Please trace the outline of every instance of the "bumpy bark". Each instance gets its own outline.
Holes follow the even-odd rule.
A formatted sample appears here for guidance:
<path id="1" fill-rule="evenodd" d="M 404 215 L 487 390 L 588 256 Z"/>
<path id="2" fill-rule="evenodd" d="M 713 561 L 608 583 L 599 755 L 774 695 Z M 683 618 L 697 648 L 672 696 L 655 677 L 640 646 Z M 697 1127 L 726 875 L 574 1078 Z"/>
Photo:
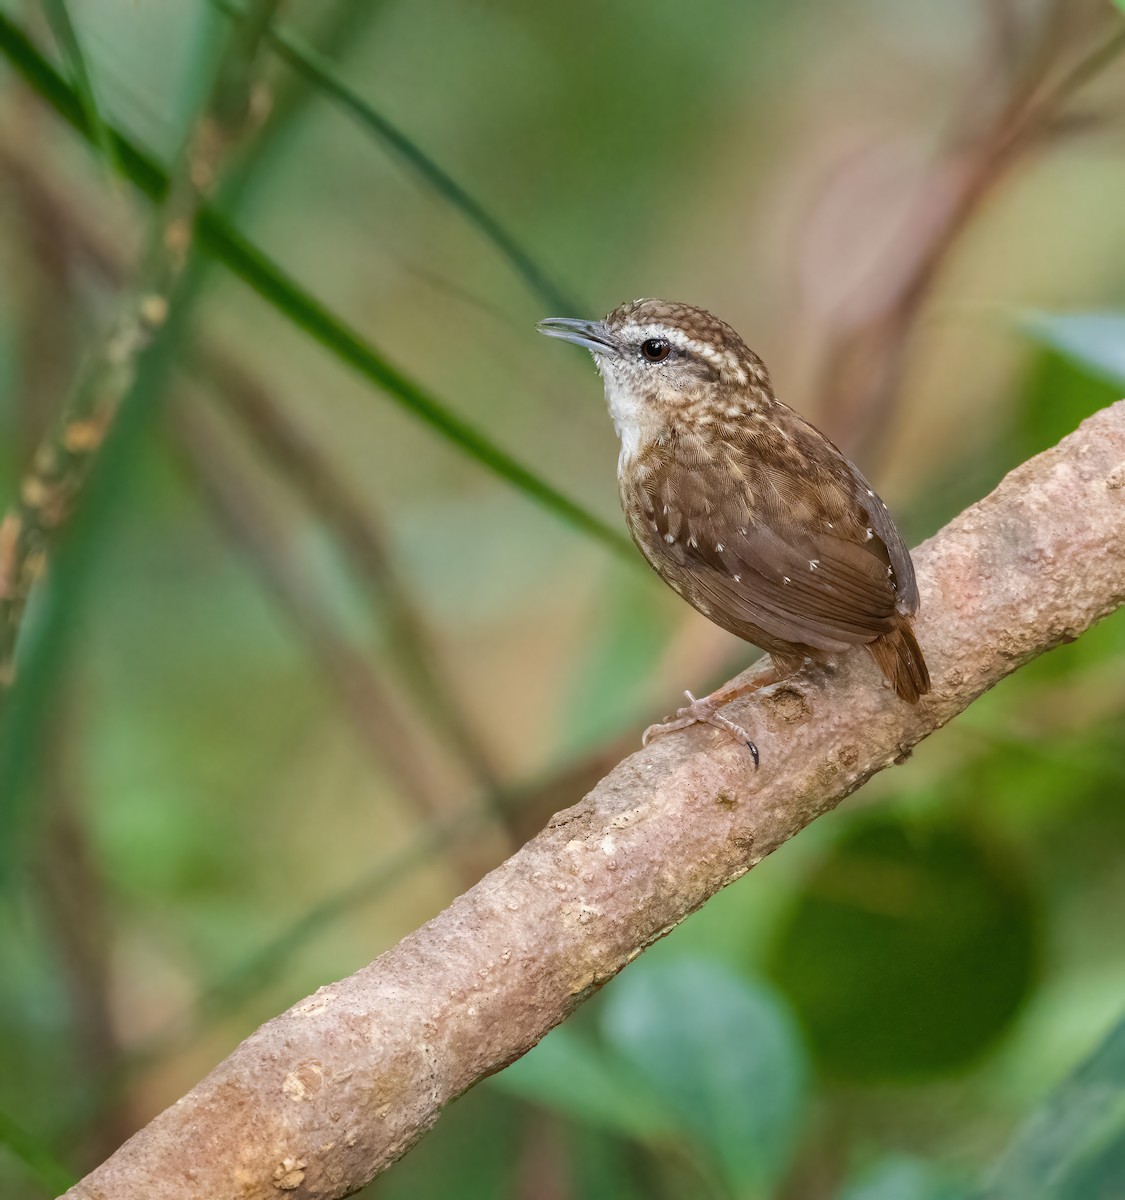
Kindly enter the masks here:
<path id="1" fill-rule="evenodd" d="M 259 1029 L 197 1086 L 67 1194 L 84 1200 L 293 1196 L 338 1197 L 350 1194 L 404 1153 L 435 1122 L 444 1106 L 479 1080 L 517 1058 L 654 940 L 796 833 L 1028 660 L 1077 635 L 1125 601 L 1125 405 L 1124 400 L 1090 419 L 1063 443 L 1013 471 L 992 494 L 954 520 L 915 554 L 923 601 L 917 631 L 933 676 L 934 692 L 914 708 L 895 699 L 866 654 L 853 653 L 831 674 L 823 672 L 765 689 L 730 713 L 755 735 L 763 764 L 756 773 L 744 748 L 706 727 L 662 738 L 622 762 L 579 803 L 554 817 L 543 832 L 430 922 L 351 977 L 325 987 Z"/>

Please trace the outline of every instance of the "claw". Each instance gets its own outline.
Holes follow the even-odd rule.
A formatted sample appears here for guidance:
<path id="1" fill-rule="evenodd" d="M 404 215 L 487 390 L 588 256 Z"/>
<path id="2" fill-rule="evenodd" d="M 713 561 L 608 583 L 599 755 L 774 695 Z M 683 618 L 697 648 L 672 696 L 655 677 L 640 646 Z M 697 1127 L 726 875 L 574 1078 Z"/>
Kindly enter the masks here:
<path id="1" fill-rule="evenodd" d="M 679 709 L 672 720 L 649 726 L 642 735 L 642 745 L 647 745 L 651 738 L 678 731 L 699 723 L 709 724 L 730 734 L 747 747 L 753 759 L 755 770 L 760 766 L 759 752 L 754 742 L 743 728 L 719 712 L 714 702 L 708 696 L 698 700 L 689 690 L 684 692 L 690 704 Z"/>

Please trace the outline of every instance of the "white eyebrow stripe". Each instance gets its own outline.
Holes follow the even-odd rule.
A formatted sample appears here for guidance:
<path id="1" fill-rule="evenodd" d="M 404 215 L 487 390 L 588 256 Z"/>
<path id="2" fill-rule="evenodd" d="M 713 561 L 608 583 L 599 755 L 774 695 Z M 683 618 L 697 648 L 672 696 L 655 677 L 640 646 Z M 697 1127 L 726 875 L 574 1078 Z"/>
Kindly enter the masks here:
<path id="1" fill-rule="evenodd" d="M 684 330 L 660 322 L 638 323 L 629 322 L 621 329 L 621 336 L 629 341 L 641 342 L 654 338 L 667 340 L 674 347 L 695 355 L 731 372 L 742 382 L 746 381 L 745 373 L 732 354 L 713 345 L 690 337 Z"/>
<path id="2" fill-rule="evenodd" d="M 706 356 L 716 356 L 718 352 L 710 345 L 692 338 L 682 329 L 659 322 L 652 322 L 645 324 L 628 324 L 621 332 L 630 341 L 640 342 L 653 338 L 664 339 L 678 348 Z"/>

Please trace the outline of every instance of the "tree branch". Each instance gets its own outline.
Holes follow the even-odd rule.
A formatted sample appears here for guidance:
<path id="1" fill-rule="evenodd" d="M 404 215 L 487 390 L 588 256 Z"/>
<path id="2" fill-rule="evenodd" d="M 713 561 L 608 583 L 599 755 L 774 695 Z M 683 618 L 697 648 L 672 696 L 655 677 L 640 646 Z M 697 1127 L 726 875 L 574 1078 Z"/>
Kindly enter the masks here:
<path id="1" fill-rule="evenodd" d="M 906 758 L 913 746 L 1026 661 L 1076 636 L 1125 601 L 1125 406 L 1125 400 L 1095 415 L 1061 444 L 1012 472 L 991 495 L 953 521 L 915 554 L 924 603 L 917 629 L 934 677 L 934 693 L 914 708 L 896 700 L 865 655 L 852 653 L 832 672 L 809 672 L 736 705 L 735 719 L 754 731 L 763 766 L 756 773 L 742 747 L 706 728 L 659 739 L 620 764 L 579 804 L 554 816 L 544 831 L 441 914 L 356 974 L 322 989 L 259 1029 L 190 1093 L 152 1122 L 66 1195 L 85 1200 L 294 1196 L 341 1197 L 352 1193 L 408 1150 L 456 1096 L 521 1055 L 647 946 L 880 770 Z"/>

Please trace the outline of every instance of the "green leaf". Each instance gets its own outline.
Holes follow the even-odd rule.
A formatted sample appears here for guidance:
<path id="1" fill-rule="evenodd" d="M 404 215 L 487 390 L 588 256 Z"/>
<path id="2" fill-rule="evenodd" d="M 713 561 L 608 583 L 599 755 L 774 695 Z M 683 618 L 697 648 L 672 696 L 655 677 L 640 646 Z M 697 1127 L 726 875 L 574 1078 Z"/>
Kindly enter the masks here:
<path id="1" fill-rule="evenodd" d="M 1025 335 L 1071 359 L 1089 372 L 1114 383 L 1125 385 L 1125 313 L 1097 312 L 1073 314 L 1055 314 L 1039 312 L 1027 312 L 1018 317 L 1017 326 Z"/>
<path id="2" fill-rule="evenodd" d="M 559 314 L 581 316 L 586 308 L 557 286 L 497 217 L 455 180 L 408 136 L 353 90 L 340 76 L 333 63 L 297 34 L 282 25 L 275 25 L 268 38 L 279 56 L 323 95 L 397 156 L 448 202 L 495 247 L 531 290 Z M 243 10 L 234 0 L 210 0 L 226 16 L 239 17 Z"/>
<path id="3" fill-rule="evenodd" d="M 1091 372 L 1083 362 L 1052 348 L 1046 348 L 1035 355 L 1020 390 L 1015 428 L 1006 432 L 1004 465 L 1010 468 L 1052 447 L 1090 416 L 1120 398 L 1119 386 Z"/>
<path id="4" fill-rule="evenodd" d="M 664 1104 L 677 1113 L 681 1124 L 708 1153 L 736 1196 L 767 1197 L 789 1162 L 800 1132 L 808 1081 L 806 1058 L 796 1028 L 783 1004 L 764 986 L 754 985 L 717 964 L 698 960 L 680 960 L 670 963 L 632 967 L 611 987 L 603 1014 L 603 1029 L 608 1042 L 657 1090 Z"/>
<path id="5" fill-rule="evenodd" d="M 969 1193 L 930 1165 L 908 1157 L 895 1157 L 883 1161 L 864 1173 L 840 1193 L 838 1200 L 968 1200 Z"/>
<path id="6" fill-rule="evenodd" d="M 1010 1146 L 985 1191 L 986 1200 L 1087 1200 L 1120 1195 L 1121 1180 L 1125 1179 L 1125 1021 L 1124 1017 L 1099 1047 L 1023 1126 Z"/>
<path id="7" fill-rule="evenodd" d="M 99 150 L 111 172 L 120 173 L 113 137 L 101 115 L 91 74 L 75 28 L 64 0 L 43 0 L 43 7 L 52 31 L 74 80 L 75 88 L 80 99 L 92 141 Z"/>
<path id="8" fill-rule="evenodd" d="M 589 1041 L 567 1027 L 558 1027 L 522 1058 L 494 1078 L 495 1084 L 504 1090 L 607 1130 L 644 1141 L 668 1134 L 675 1128 L 675 1121 L 628 1064 L 611 1052 L 602 1052 Z"/>
<path id="9" fill-rule="evenodd" d="M 288 319 L 464 453 L 575 528 L 639 563 L 629 539 L 570 499 L 390 364 L 382 353 L 285 274 L 272 260 L 213 210 L 202 211 L 199 235 L 212 254 Z M 10 18 L 0 12 L 0 50 L 30 86 L 85 138 L 93 135 L 78 96 Z M 110 129 L 121 168 L 129 180 L 151 199 L 161 200 L 169 183 L 164 169 L 116 129 Z"/>
<path id="10" fill-rule="evenodd" d="M 1034 982 L 1038 940 L 1034 904 L 1019 866 L 973 827 L 950 823 L 930 827 L 907 825 L 893 815 L 862 815 L 811 873 L 789 919 L 779 926 L 769 971 L 794 1007 L 825 1070 L 839 1077 L 866 1081 L 921 1078 L 961 1068 L 985 1051 L 1009 1026 Z"/>

